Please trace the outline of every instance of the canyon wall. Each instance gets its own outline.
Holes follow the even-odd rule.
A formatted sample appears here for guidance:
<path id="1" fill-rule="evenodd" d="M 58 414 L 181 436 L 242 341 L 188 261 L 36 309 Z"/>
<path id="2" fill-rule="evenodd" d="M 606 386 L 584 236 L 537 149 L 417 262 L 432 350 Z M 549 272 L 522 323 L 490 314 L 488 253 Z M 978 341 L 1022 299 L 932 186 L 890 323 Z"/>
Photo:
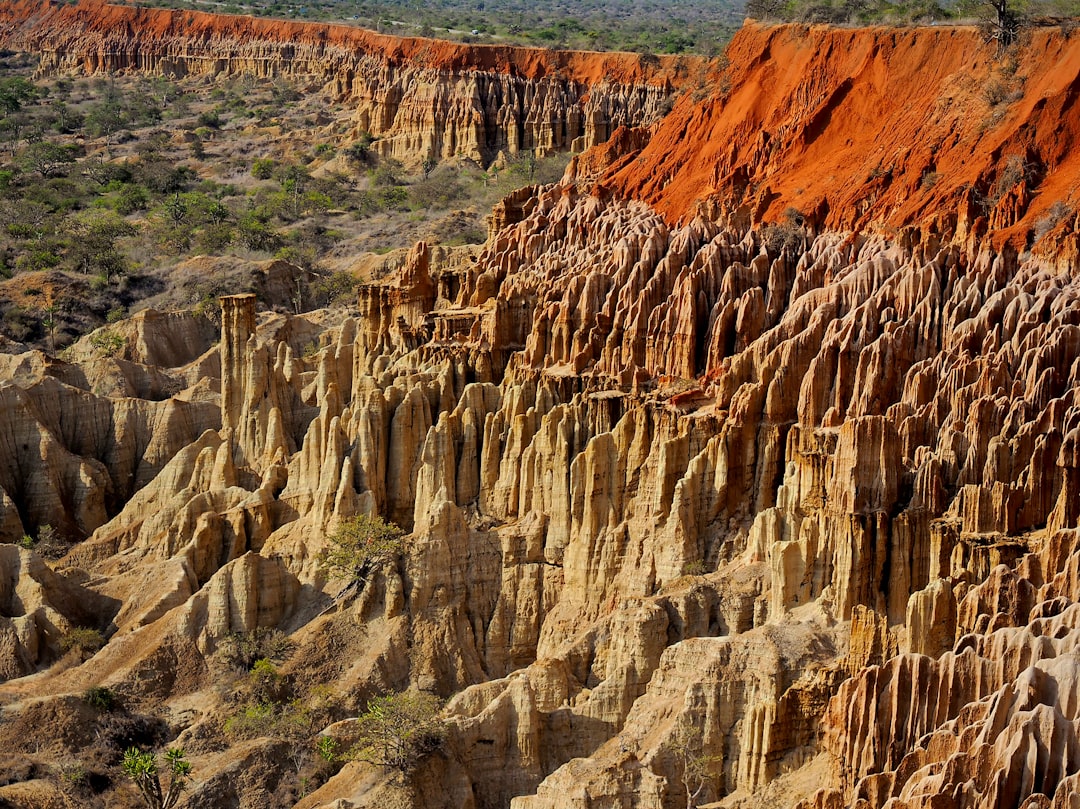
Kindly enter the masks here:
<path id="1" fill-rule="evenodd" d="M 1077 635 L 1080 595 L 1080 302 L 1071 196 L 1054 194 L 1076 183 L 1067 114 L 1049 135 L 1047 110 L 1068 111 L 1080 85 L 1080 40 L 1034 31 L 1011 68 L 969 29 L 841 30 L 746 26 L 730 47 L 731 66 L 702 97 L 686 96 L 648 141 L 627 131 L 575 161 L 562 184 L 519 191 L 496 210 L 494 232 L 473 262 L 421 242 L 393 277 L 361 287 L 349 308 L 299 317 L 257 312 L 253 294 L 223 298 L 219 345 L 189 316 L 142 315 L 126 325 L 124 362 L 102 369 L 75 350 L 67 363 L 32 354 L 10 359 L 11 461 L 0 499 L 0 528 L 10 540 L 58 510 L 87 533 L 51 571 L 28 549 L 0 555 L 0 699 L 14 719 L 0 726 L 12 773 L 87 746 L 69 734 L 36 748 L 17 732 L 47 708 L 61 718 L 87 686 L 105 683 L 133 703 L 161 705 L 197 772 L 188 805 L 254 805 L 672 809 L 683 806 L 1036 807 L 1075 805 L 1080 765 Z M 284 741 L 272 734 L 237 742 L 221 730 L 234 705 L 214 687 L 212 665 L 232 634 L 277 627 L 297 645 L 279 669 L 303 699 L 328 689 L 342 696 L 341 721 L 319 730 L 346 745 L 356 715 L 373 695 L 411 688 L 445 697 L 446 739 L 404 777 L 355 759 L 309 795 L 285 797 Z M 843 152 L 930 109 L 948 111 L 940 87 L 995 79 L 1022 75 L 1024 91 L 967 142 L 967 119 L 934 150 L 936 179 L 927 183 L 920 134 L 865 206 Z M 320 560 L 338 526 L 357 513 L 379 513 L 408 531 L 404 552 L 357 583 L 332 580 Z M 1039 172 L 1017 176 L 993 205 L 966 205 L 949 190 L 991 181 L 1020 150 Z M 91 659 L 55 665 L 65 630 L 97 622 L 109 640 Z M 78 405 L 105 431 L 74 435 L 56 409 Z M 41 446 L 41 461 L 18 461 L 24 434 Z M 109 450 L 111 434 L 144 435 L 130 450 Z M 7 801 L 29 789 L 27 778 L 0 788 Z M 1058 202 L 1064 213 L 1045 230 L 1036 222 Z M 812 161 L 814 143 L 834 145 Z"/>
<path id="2" fill-rule="evenodd" d="M 372 148 L 407 164 L 465 156 L 487 164 L 501 152 L 583 150 L 606 140 L 617 127 L 651 124 L 669 107 L 668 98 L 702 65 L 699 57 L 641 57 L 635 54 L 584 53 L 493 45 L 463 45 L 420 38 L 399 38 L 341 25 L 324 25 L 86 2 L 74 5 L 46 2 L 8 2 L 0 11 L 0 46 L 41 55 L 41 71 L 97 74 L 135 71 L 175 77 L 249 75 L 261 79 L 288 77 L 355 107 L 355 129 L 378 137 Z"/>
<path id="3" fill-rule="evenodd" d="M 640 160 L 626 161 L 602 179 L 605 191 L 649 202 L 671 221 L 679 221 L 709 199 L 708 214 L 742 227 L 756 220 L 778 221 L 790 207 L 817 227 L 843 231 L 934 222 L 973 253 L 986 240 L 1030 248 L 1036 226 L 1056 202 L 1076 207 L 1074 180 L 1080 167 L 1075 147 L 1074 100 L 1080 67 L 1077 44 L 1067 26 L 1027 29 L 1020 47 L 1002 55 L 981 46 L 969 27 L 847 29 L 797 26 L 761 27 L 749 22 L 727 50 L 727 69 L 711 74 L 712 96 L 702 101 L 684 97 L 655 139 L 641 150 Z"/>

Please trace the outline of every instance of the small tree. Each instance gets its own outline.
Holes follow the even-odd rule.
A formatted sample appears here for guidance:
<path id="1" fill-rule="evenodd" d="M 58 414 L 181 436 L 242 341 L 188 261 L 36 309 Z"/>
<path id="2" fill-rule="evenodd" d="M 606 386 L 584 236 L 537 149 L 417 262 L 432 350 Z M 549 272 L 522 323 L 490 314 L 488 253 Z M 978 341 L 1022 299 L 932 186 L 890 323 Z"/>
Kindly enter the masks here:
<path id="1" fill-rule="evenodd" d="M 322 556 L 321 566 L 336 577 L 347 579 L 350 585 L 364 584 L 373 571 L 395 560 L 403 549 L 403 530 L 393 523 L 385 521 L 378 515 L 361 514 L 345 520 L 329 538 L 331 546 Z"/>
<path id="2" fill-rule="evenodd" d="M 703 751 L 703 735 L 700 729 L 686 722 L 680 722 L 674 737 L 674 752 L 682 768 L 682 780 L 685 792 L 687 809 L 696 809 L 700 799 L 713 782 L 713 769 L 723 762 L 721 757 L 705 755 Z"/>
<path id="3" fill-rule="evenodd" d="M 1028 8 L 1028 0 L 962 0 L 959 6 L 962 13 L 970 14 L 978 18 L 986 40 L 996 42 L 999 50 L 1003 51 L 1011 46 L 1016 40 L 1027 16 Z"/>
<path id="4" fill-rule="evenodd" d="M 251 174 L 255 179 L 264 180 L 270 179 L 273 175 L 275 164 L 273 160 L 269 158 L 256 158 L 253 162 L 251 170 Z"/>
<path id="5" fill-rule="evenodd" d="M 38 89 L 30 82 L 24 78 L 18 77 L 0 79 L 0 112 L 11 113 L 20 109 L 26 102 L 34 100 L 39 94 Z"/>
<path id="6" fill-rule="evenodd" d="M 74 237 L 68 258 L 73 268 L 82 272 L 99 274 L 107 284 L 127 271 L 127 262 L 117 245 L 117 240 L 134 235 L 137 231 L 136 227 L 111 211 L 92 210 L 79 213 L 67 222 L 66 229 Z"/>
<path id="7" fill-rule="evenodd" d="M 60 145 L 49 141 L 42 140 L 33 143 L 27 148 L 23 156 L 23 160 L 27 168 L 38 172 L 43 179 L 47 179 L 60 172 L 62 168 L 75 162 L 77 158 L 77 149 L 71 146 Z"/>
<path id="8" fill-rule="evenodd" d="M 369 701 L 366 712 L 359 717 L 358 741 L 352 752 L 351 757 L 403 773 L 408 772 L 422 757 L 438 748 L 444 736 L 444 726 L 438 715 L 441 705 L 440 700 L 433 695 L 417 691 L 407 691 L 377 697 Z"/>
<path id="9" fill-rule="evenodd" d="M 184 751 L 179 748 L 169 748 L 165 754 L 165 761 L 169 779 L 167 787 L 163 788 L 160 780 L 157 757 L 153 752 L 144 752 L 132 746 L 125 752 L 122 764 L 122 768 L 125 774 L 134 781 L 148 809 L 169 809 L 177 803 L 181 793 L 190 780 L 191 764 L 186 760 Z"/>

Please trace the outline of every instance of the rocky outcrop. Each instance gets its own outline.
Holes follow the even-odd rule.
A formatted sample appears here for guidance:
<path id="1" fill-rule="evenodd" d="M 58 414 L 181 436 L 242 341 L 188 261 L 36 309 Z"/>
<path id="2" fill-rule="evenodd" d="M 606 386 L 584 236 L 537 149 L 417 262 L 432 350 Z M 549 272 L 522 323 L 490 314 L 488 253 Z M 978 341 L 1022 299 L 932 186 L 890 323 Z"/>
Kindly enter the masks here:
<path id="1" fill-rule="evenodd" d="M 155 477 L 169 459 L 204 430 L 219 425 L 217 404 L 170 397 L 162 401 L 131 397 L 98 395 L 80 387 L 101 373 L 121 380 L 120 390 L 130 390 L 122 381 L 156 379 L 167 389 L 179 389 L 179 381 L 155 369 L 154 374 L 142 374 L 140 364 L 106 362 L 124 375 L 102 369 L 96 360 L 75 366 L 60 362 L 39 378 L 15 376 L 0 386 L 0 409 L 3 413 L 2 468 L 0 475 L 0 521 L 6 541 L 15 541 L 25 533 L 35 537 L 47 524 L 71 540 L 84 538 L 117 512 L 133 494 Z"/>
<path id="2" fill-rule="evenodd" d="M 222 299 L 220 426 L 181 449 L 66 561 L 94 571 L 96 592 L 125 604 L 111 619 L 126 642 L 99 652 L 96 665 L 129 688 L 146 638 L 181 637 L 208 656 L 226 635 L 271 626 L 307 626 L 335 601 L 318 557 L 341 518 L 376 510 L 411 531 L 406 556 L 367 585 L 355 608 L 363 625 L 387 629 L 342 677 L 370 692 L 411 686 L 451 696 L 446 757 L 468 778 L 477 806 L 679 805 L 687 776 L 711 799 L 751 795 L 815 766 L 822 751 L 842 763 L 823 802 L 903 792 L 907 751 L 952 721 L 983 721 L 964 707 L 1014 684 L 1032 662 L 1024 636 L 1056 637 L 1066 630 L 1030 628 L 1033 614 L 1064 615 L 1075 596 L 1067 538 L 1075 520 L 1071 451 L 1080 339 L 1074 339 L 1077 292 L 1071 276 L 1007 252 L 968 256 L 931 232 L 909 229 L 900 240 L 825 234 L 798 253 L 771 247 L 766 230 L 737 231 L 701 218 L 675 228 L 644 206 L 587 196 L 567 187 L 538 190 L 471 264 L 440 265 L 418 244 L 391 280 L 360 288 L 355 315 L 327 323 L 311 355 L 312 319 L 258 315 L 250 294 Z M 894 717 L 920 716 L 905 732 L 866 718 L 887 704 Z M 948 704 L 929 700 L 947 671 Z M 1004 785 L 978 791 L 1002 801 Z M 956 752 L 933 746 L 923 760 Z M 1043 716 L 1025 702 L 1016 716 Z M 995 754 L 1003 770 L 1011 741 Z M 698 776 L 693 759 L 713 762 Z"/>
<path id="3" fill-rule="evenodd" d="M 249 74 L 260 78 L 286 76 L 316 83 L 338 100 L 355 105 L 354 128 L 375 136 L 374 150 L 409 164 L 466 156 L 487 164 L 500 153 L 582 150 L 603 142 L 619 127 L 654 123 L 667 108 L 667 101 L 700 62 L 696 57 L 646 59 L 630 54 L 594 54 L 488 45 L 467 46 L 419 38 L 397 38 L 349 27 L 265 20 L 247 17 L 106 5 L 92 0 L 76 6 L 31 2 L 7 4 L 0 12 L 0 44 L 41 55 L 41 70 L 86 72 L 145 71 L 169 76 Z"/>
<path id="4" fill-rule="evenodd" d="M 726 805 L 1034 807 L 1072 804 L 1079 767 L 1075 648 L 1080 582 L 1078 439 L 1080 411 L 1080 286 L 1066 256 L 1052 260 L 1013 249 L 1014 222 L 927 211 L 875 232 L 816 231 L 838 208 L 781 227 L 746 223 L 770 211 L 724 192 L 691 217 L 661 194 L 655 207 L 613 193 L 639 158 L 661 178 L 666 164 L 627 132 L 620 149 L 580 160 L 563 185 L 519 192 L 494 211 L 492 235 L 473 263 L 443 263 L 427 244 L 416 245 L 392 277 L 359 288 L 355 307 L 333 316 L 258 314 L 252 295 L 224 298 L 219 362 L 193 348 L 160 354 L 215 375 L 201 390 L 132 408 L 217 406 L 219 420 L 156 459 L 157 469 L 113 511 L 104 495 L 109 469 L 41 402 L 34 404 L 44 461 L 5 486 L 3 525 L 17 531 L 30 502 L 70 502 L 94 532 L 59 564 L 71 580 L 32 575 L 33 555 L 18 550 L 11 569 L 63 594 L 76 580 L 104 601 L 91 609 L 116 631 L 92 662 L 0 685 L 0 698 L 62 701 L 98 680 L 143 700 L 184 701 L 184 739 L 204 774 L 191 800 L 216 801 L 230 783 L 252 803 L 284 776 L 278 737 L 243 740 L 243 755 L 223 755 L 222 719 L 232 707 L 204 681 L 227 636 L 276 626 L 298 645 L 280 668 L 302 698 L 336 688 L 353 714 L 374 694 L 413 688 L 445 697 L 446 740 L 400 784 L 413 806 L 667 808 L 707 801 Z M 863 54 L 855 69 L 809 74 L 822 83 L 796 92 L 778 80 L 749 113 L 788 103 L 797 144 L 829 140 L 853 101 L 830 83 L 887 88 L 922 38 L 967 40 L 964 30 L 863 35 L 844 32 L 746 28 L 734 51 L 804 42 Z M 407 530 L 403 552 L 361 581 L 333 581 L 319 560 L 343 519 L 376 512 Z M 80 391 L 76 372 L 26 354 L 3 363 L 34 382 L 9 385 L 13 400 L 33 402 L 34 384 L 58 400 L 125 402 Z M 386 775 L 354 762 L 301 804 L 384 806 L 393 787 Z M 12 629 L 3 669 L 17 675 L 38 665 Z M 758 135 L 738 130 L 723 146 L 736 164 Z M 831 113 L 803 118 L 818 90 L 833 99 Z M 678 114 L 653 136 L 654 145 L 688 122 Z M 1042 188 L 1070 180 L 1065 155 Z M 763 57 L 734 70 L 777 70 Z M 715 113 L 706 102 L 689 116 L 700 123 Z M 731 104 L 750 92 L 732 76 Z M 838 178 L 827 199 L 846 199 Z"/>
<path id="5" fill-rule="evenodd" d="M 55 660 L 61 653 L 65 636 L 73 630 L 82 627 L 97 628 L 106 625 L 118 607 L 118 603 L 68 581 L 54 573 L 36 554 L 9 544 L 0 545 L 0 681 L 21 677 L 35 671 L 40 664 Z"/>

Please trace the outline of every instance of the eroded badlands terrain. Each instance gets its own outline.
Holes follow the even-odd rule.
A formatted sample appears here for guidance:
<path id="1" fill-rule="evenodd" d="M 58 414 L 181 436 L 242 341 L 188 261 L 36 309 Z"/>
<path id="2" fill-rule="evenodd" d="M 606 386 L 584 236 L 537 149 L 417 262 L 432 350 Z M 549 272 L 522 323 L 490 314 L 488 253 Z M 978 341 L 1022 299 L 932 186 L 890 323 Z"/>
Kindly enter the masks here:
<path id="1" fill-rule="evenodd" d="M 194 765 L 187 806 L 673 808 L 688 804 L 825 807 L 1073 807 L 1080 768 L 1080 283 L 1076 278 L 1076 99 L 1080 89 L 1080 44 L 1058 31 L 1036 31 L 1016 53 L 999 57 L 969 29 L 837 30 L 747 25 L 701 87 L 652 129 L 626 129 L 574 160 L 562 184 L 519 191 L 493 211 L 491 236 L 479 255 L 418 243 L 394 277 L 361 288 L 354 306 L 297 316 L 259 312 L 251 294 L 224 298 L 220 329 L 195 314 L 143 312 L 121 324 L 124 352 L 106 361 L 81 343 L 62 360 L 36 352 L 4 356 L 0 431 L 0 702 L 1 800 L 17 806 L 135 805 L 135 793 L 90 753 L 104 720 L 82 697 L 90 686 L 108 686 L 134 711 L 157 715 Z M 338 702 L 313 733 L 342 734 L 370 697 L 413 687 L 445 697 L 446 740 L 405 778 L 359 760 L 300 789 L 294 745 L 277 734 L 230 736 L 216 655 L 229 635 L 276 627 L 294 641 L 278 672 L 308 705 L 329 692 Z M 318 562 L 341 520 L 375 511 L 409 531 L 403 556 L 345 594 Z M 164 68 L 161 53 L 125 63 L 41 48 L 46 68 Z M 16 544 L 48 523 L 79 541 L 57 562 Z M 93 655 L 62 654 L 60 641 L 75 627 L 99 628 L 108 641 Z M 50 769 L 73 759 L 102 777 L 78 794 Z M 326 61 L 327 75 L 357 93 L 341 62 Z M 428 120 L 422 143 L 452 142 Z M 1011 82 L 1007 98 L 983 91 L 990 81 Z"/>

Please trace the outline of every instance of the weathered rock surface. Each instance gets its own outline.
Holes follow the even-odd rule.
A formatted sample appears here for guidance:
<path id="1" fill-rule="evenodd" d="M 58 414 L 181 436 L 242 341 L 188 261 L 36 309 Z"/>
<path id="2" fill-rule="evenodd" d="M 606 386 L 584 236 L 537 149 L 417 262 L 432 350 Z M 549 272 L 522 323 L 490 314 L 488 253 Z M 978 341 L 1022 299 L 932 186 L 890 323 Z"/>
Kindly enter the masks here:
<path id="1" fill-rule="evenodd" d="M 701 62 L 696 58 L 663 57 L 655 63 L 631 54 L 591 54 L 489 45 L 469 46 L 418 38 L 400 38 L 349 27 L 264 20 L 254 18 L 108 5 L 92 0 L 76 6 L 31 2 L 10 3 L 0 10 L 0 44 L 42 55 L 42 70 L 81 70 L 86 72 L 143 71 L 177 76 L 250 74 L 257 77 L 292 76 L 314 82 L 337 98 L 355 105 L 355 127 L 379 138 L 372 146 L 382 154 L 412 164 L 462 155 L 487 163 L 501 152 L 581 150 L 604 142 L 617 127 L 651 124 L 663 114 L 667 100 Z"/>
<path id="2" fill-rule="evenodd" d="M 1062 250 L 1075 261 L 1076 241 L 1063 235 L 1076 229 L 1071 182 L 1079 169 L 1071 110 L 1080 72 L 1077 40 L 1058 27 L 1032 28 L 1020 46 L 1007 55 L 998 54 L 975 28 L 958 26 L 853 29 L 821 26 L 767 26 L 749 23 L 732 39 L 724 71 L 711 71 L 703 88 L 682 98 L 665 124 L 635 158 L 613 163 L 600 183 L 605 192 L 650 203 L 673 222 L 693 214 L 699 205 L 743 228 L 751 221 L 778 221 L 792 207 L 819 227 L 847 231 L 886 222 L 894 228 L 935 219 L 976 253 L 981 240 L 991 235 L 996 245 L 1008 240 L 1021 249 L 1055 229 L 1040 247 L 1052 256 Z M 1070 205 L 1059 216 L 1049 213 L 1055 202 Z"/>
<path id="3" fill-rule="evenodd" d="M 50 572 L 32 552 L 10 549 L 0 632 L 0 696 L 17 720 L 0 726 L 0 741 L 28 756 L 13 730 L 42 711 L 77 715 L 75 694 L 102 681 L 133 699 L 168 705 L 200 775 L 189 802 L 264 805 L 289 775 L 280 736 L 229 740 L 220 729 L 233 706 L 208 681 L 227 636 L 275 626 L 297 643 L 280 668 L 304 697 L 337 688 L 354 715 L 372 695 L 412 687 L 446 697 L 447 739 L 401 784 L 355 761 L 305 799 L 303 806 L 611 807 L 673 809 L 694 800 L 726 806 L 1073 806 L 1080 767 L 1077 635 L 1080 616 L 1080 282 L 1066 252 L 1053 261 L 1013 249 L 1020 214 L 975 225 L 941 210 L 900 213 L 896 230 L 842 232 L 743 226 L 731 194 L 681 220 L 660 196 L 661 210 L 610 193 L 636 154 L 663 175 L 649 148 L 628 133 L 574 167 L 581 182 L 520 192 L 495 210 L 492 235 L 474 263 L 441 264 L 427 244 L 417 244 L 391 279 L 359 289 L 356 306 L 340 317 L 258 314 L 253 295 L 225 297 L 218 359 L 189 320 L 148 316 L 126 327 L 125 363 L 177 363 L 140 392 L 186 383 L 193 363 L 213 380 L 159 402 L 87 393 L 90 372 L 33 354 L 6 355 L 10 462 L 0 479 L 0 525 L 13 537 L 58 509 L 89 535 Z M 328 580 L 319 558 L 342 519 L 376 511 L 408 530 L 404 553 L 358 585 Z M 23 677 L 52 659 L 35 654 L 24 592 L 69 623 L 95 621 L 112 634 L 92 660 Z M 856 78 L 884 93 L 921 38 L 968 40 L 956 31 L 893 33 L 894 50 L 874 31 Z M 797 36 L 836 49 L 856 33 L 747 28 L 735 48 L 762 54 Z M 109 438 L 184 412 L 183 428 L 118 450 Z M 793 131 L 829 138 L 849 119 L 835 112 Z M 841 63 L 818 88 L 845 110 Z M 792 108 L 800 93 L 778 83 L 761 104 Z M 1041 187 L 1076 181 L 1064 155 Z M 739 130 L 723 146 L 740 156 L 756 135 Z M 96 427 L 74 431 L 66 413 L 77 404 Z M 184 338 L 148 340 L 150 325 Z M 714 114 L 707 103 L 686 114 L 698 121 Z M 16 452 L 29 435 L 34 453 Z"/>

